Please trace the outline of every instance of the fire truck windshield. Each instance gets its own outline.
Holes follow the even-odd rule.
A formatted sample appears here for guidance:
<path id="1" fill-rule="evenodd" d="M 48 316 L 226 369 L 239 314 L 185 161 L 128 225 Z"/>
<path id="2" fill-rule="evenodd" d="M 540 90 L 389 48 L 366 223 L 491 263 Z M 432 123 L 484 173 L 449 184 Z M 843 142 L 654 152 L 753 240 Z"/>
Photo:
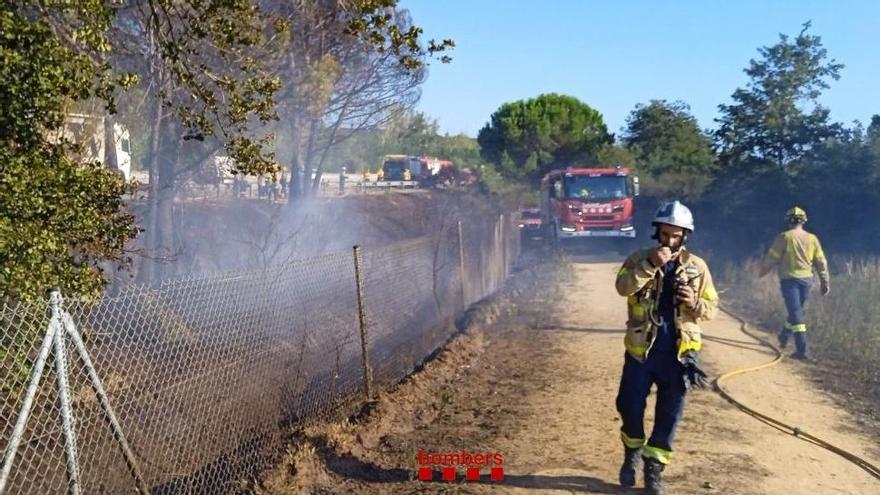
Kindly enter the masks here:
<path id="1" fill-rule="evenodd" d="M 421 173 L 422 165 L 420 161 L 415 159 L 395 159 L 391 160 L 386 160 L 384 163 L 383 168 L 386 179 L 393 180 L 402 180 L 404 175 L 404 170 L 409 170 L 412 175 L 415 176 Z"/>
<path id="2" fill-rule="evenodd" d="M 565 177 L 565 195 L 566 199 L 596 200 L 607 200 L 622 199 L 627 197 L 627 186 L 626 177 L 622 176 L 592 176 L 576 175 Z"/>

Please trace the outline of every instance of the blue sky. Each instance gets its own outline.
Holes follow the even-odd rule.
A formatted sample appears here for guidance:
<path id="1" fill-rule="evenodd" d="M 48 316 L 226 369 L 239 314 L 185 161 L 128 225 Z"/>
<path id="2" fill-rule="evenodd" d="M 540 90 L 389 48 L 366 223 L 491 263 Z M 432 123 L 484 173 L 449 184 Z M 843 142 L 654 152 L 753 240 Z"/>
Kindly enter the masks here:
<path id="1" fill-rule="evenodd" d="M 573 95 L 601 112 L 610 131 L 617 133 L 635 104 L 653 99 L 682 100 L 688 103 L 702 128 L 714 127 L 718 104 L 729 102 L 732 91 L 748 82 L 743 70 L 760 46 L 773 45 L 781 32 L 795 37 L 805 21 L 812 21 L 811 33 L 820 35 L 830 57 L 845 65 L 840 77 L 823 96 L 822 103 L 831 109 L 833 119 L 849 124 L 854 118 L 867 123 L 873 113 L 880 113 L 880 2 L 874 1 L 628 1 L 602 1 L 400 0 L 400 6 L 409 9 L 416 24 L 424 28 L 426 38 L 453 38 L 457 44 L 451 64 L 432 63 L 418 109 L 439 120 L 442 132 L 476 135 L 494 110 L 504 102 L 555 92 Z"/>

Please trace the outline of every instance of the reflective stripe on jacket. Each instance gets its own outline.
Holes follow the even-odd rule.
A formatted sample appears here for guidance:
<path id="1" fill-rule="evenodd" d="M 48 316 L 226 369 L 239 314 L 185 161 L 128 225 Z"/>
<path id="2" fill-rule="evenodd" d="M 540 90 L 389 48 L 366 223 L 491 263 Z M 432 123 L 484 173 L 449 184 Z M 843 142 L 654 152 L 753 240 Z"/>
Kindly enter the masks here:
<path id="1" fill-rule="evenodd" d="M 630 355 L 642 362 L 647 356 L 656 337 L 656 303 L 658 292 L 663 286 L 663 270 L 659 267 L 654 267 L 648 258 L 655 249 L 646 249 L 635 252 L 628 257 L 619 271 L 616 280 L 616 289 L 621 296 L 627 297 L 628 307 L 628 318 L 625 339 L 625 346 Z M 717 313 L 719 298 L 713 284 L 711 275 L 705 261 L 682 248 L 679 258 L 679 265 L 675 276 L 685 277 L 698 296 L 698 301 L 693 310 L 682 303 L 677 306 L 676 328 L 679 360 L 687 350 L 699 351 L 701 347 L 701 333 L 699 322 L 713 318 Z M 651 317 L 654 312 L 654 323 Z"/>
<path id="2" fill-rule="evenodd" d="M 828 267 L 824 252 L 817 236 L 802 229 L 791 229 L 779 234 L 776 238 L 768 251 L 767 255 L 771 262 L 777 266 L 780 279 L 793 278 L 813 278 L 813 266 L 815 265 L 821 282 L 828 284 L 829 280 Z"/>

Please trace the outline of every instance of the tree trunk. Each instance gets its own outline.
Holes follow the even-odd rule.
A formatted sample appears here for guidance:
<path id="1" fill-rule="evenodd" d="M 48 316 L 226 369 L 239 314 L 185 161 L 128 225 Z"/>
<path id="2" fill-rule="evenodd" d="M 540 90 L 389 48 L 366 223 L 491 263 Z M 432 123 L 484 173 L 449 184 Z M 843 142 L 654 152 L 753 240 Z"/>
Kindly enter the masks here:
<path id="1" fill-rule="evenodd" d="M 348 107 L 348 101 L 341 110 L 340 114 L 334 123 L 323 149 L 321 155 L 317 168 L 317 172 L 315 180 L 313 184 L 313 192 L 317 194 L 320 184 L 320 178 L 323 173 L 323 168 L 327 157 L 332 147 L 336 145 L 336 138 L 338 130 L 345 119 Z M 352 170 L 348 170 L 348 172 L 352 172 Z"/>
<path id="2" fill-rule="evenodd" d="M 116 121 L 115 116 L 107 114 L 104 118 L 104 158 L 105 166 L 111 170 L 119 172 L 119 168 L 118 157 L 116 152 L 115 125 Z"/>
<path id="3" fill-rule="evenodd" d="M 308 177 L 310 184 L 304 186 L 304 195 L 315 196 L 317 189 L 315 185 L 315 181 L 320 185 L 320 171 L 316 171 L 315 177 L 311 177 L 311 173 L 314 168 L 314 161 L 315 147 L 318 137 L 316 131 L 317 127 L 315 119 L 311 119 L 309 126 L 309 136 L 308 143 L 305 154 L 304 167 L 307 172 L 306 177 Z"/>
<path id="4" fill-rule="evenodd" d="M 288 196 L 288 203 L 292 204 L 302 198 L 304 187 L 304 176 L 302 175 L 304 167 L 302 161 L 302 138 L 301 119 L 298 111 L 294 110 L 290 120 L 292 132 L 290 142 L 291 157 L 290 170 L 290 178 Z"/>
<path id="5" fill-rule="evenodd" d="M 174 274 L 173 261 L 176 250 L 174 216 L 175 170 L 178 165 L 181 140 L 178 125 L 163 125 L 166 118 L 161 104 L 157 102 L 151 134 L 148 165 L 149 169 L 149 203 L 144 245 L 146 256 L 137 278 L 138 283 L 153 285 Z"/>
<path id="6" fill-rule="evenodd" d="M 160 175 L 156 229 L 157 239 L 157 254 L 160 258 L 155 266 L 154 281 L 158 282 L 175 274 L 176 263 L 175 261 L 176 251 L 174 215 L 174 201 L 176 189 L 176 182 L 175 171 L 179 164 L 182 140 L 179 126 L 172 124 L 170 131 L 163 134 L 163 144 L 160 148 L 162 152 L 160 156 Z"/>
<path id="7" fill-rule="evenodd" d="M 142 246 L 145 252 L 145 256 L 141 258 L 137 272 L 136 280 L 137 284 L 151 285 L 154 279 L 153 274 L 155 263 L 154 258 L 157 252 L 157 242 L 158 238 L 156 234 L 159 202 L 160 162 L 160 151 L 162 122 L 164 118 L 163 109 L 161 102 L 155 101 L 147 155 L 147 161 L 149 178 L 148 191 L 148 205 Z"/>

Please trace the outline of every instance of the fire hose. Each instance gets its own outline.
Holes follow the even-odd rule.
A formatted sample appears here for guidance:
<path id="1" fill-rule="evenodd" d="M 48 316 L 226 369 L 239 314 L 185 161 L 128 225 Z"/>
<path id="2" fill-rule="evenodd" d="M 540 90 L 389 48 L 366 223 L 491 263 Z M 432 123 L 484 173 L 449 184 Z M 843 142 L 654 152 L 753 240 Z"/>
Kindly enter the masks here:
<path id="1" fill-rule="evenodd" d="M 772 361 L 756 366 L 734 370 L 718 376 L 713 383 L 715 390 L 725 399 L 744 412 L 784 433 L 792 435 L 800 439 L 823 448 L 844 458 L 866 471 L 875 478 L 880 479 L 880 468 L 863 458 L 830 443 L 795 426 L 790 425 L 772 417 L 752 409 L 736 399 L 726 390 L 722 387 L 722 383 L 731 377 L 772 367 L 782 361 L 783 357 L 782 351 L 768 340 L 750 331 L 747 322 L 723 306 L 721 310 L 740 322 L 740 330 L 763 345 L 770 348 L 775 352 L 776 356 Z"/>

